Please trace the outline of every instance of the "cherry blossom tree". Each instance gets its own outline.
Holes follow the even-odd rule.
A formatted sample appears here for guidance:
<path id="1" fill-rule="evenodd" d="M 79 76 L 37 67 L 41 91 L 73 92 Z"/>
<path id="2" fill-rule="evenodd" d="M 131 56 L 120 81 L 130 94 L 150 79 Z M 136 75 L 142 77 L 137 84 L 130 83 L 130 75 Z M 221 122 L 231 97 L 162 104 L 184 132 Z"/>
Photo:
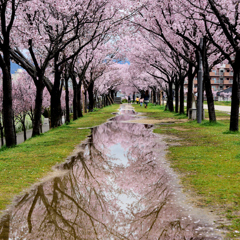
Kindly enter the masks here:
<path id="1" fill-rule="evenodd" d="M 1 52 L 0 57 L 0 66 L 2 71 L 3 77 L 3 82 L 2 80 L 3 88 L 3 120 L 5 132 L 6 146 L 11 147 L 9 146 L 15 145 L 15 141 L 13 121 L 12 93 L 12 81 L 11 77 L 10 58 L 10 44 L 14 21 L 16 18 L 16 12 L 21 1 L 9 0 L 2 0 L 0 3 L 0 22 L 1 26 L 0 35 L 0 48 Z"/>

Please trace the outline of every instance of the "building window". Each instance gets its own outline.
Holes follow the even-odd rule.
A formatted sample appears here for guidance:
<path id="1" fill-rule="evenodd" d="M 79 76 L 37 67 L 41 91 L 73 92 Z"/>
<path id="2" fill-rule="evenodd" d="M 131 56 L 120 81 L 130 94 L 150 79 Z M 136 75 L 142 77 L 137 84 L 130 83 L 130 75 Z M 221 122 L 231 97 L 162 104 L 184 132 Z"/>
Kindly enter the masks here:
<path id="1" fill-rule="evenodd" d="M 227 68 L 227 72 L 230 72 L 229 68 L 228 70 Z"/>
<path id="2" fill-rule="evenodd" d="M 229 78 L 226 79 L 229 80 Z"/>
<path id="3" fill-rule="evenodd" d="M 226 88 L 229 88 L 229 86 L 226 86 Z"/>

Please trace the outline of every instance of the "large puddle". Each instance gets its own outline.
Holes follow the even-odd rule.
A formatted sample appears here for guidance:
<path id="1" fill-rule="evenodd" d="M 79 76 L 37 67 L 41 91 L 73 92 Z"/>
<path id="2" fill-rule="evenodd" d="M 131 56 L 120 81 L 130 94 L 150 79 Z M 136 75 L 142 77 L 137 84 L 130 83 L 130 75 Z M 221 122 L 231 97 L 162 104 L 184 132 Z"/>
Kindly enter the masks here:
<path id="1" fill-rule="evenodd" d="M 0 224 L 0 239 L 57 239 L 112 240 L 116 239 L 143 240 L 147 239 L 151 240 L 164 239 L 168 240 L 179 239 L 223 239 L 215 228 L 212 219 L 201 211 L 194 209 L 186 200 L 177 181 L 176 177 L 165 159 L 165 153 L 167 146 L 160 135 L 153 134 L 151 125 L 128 123 L 122 121 L 132 119 L 136 116 L 132 111 L 122 109 L 121 114 L 107 123 L 92 129 L 92 133 L 88 140 L 82 145 L 75 159 L 64 165 L 65 173 L 50 180 L 38 185 L 23 196 L 19 197 L 17 202 L 2 218 Z"/>

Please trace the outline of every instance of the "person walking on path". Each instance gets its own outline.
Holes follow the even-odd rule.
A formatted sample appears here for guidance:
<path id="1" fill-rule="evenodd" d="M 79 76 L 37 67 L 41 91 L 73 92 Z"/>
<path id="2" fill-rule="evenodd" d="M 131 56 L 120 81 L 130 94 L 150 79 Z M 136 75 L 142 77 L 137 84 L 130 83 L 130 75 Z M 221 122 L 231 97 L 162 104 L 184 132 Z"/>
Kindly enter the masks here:
<path id="1" fill-rule="evenodd" d="M 136 100 L 137 104 L 139 104 L 139 97 L 137 97 Z"/>
<path id="2" fill-rule="evenodd" d="M 140 106 L 142 106 L 144 101 L 144 91 L 142 89 L 141 93 L 140 102 Z"/>
<path id="3" fill-rule="evenodd" d="M 144 100 L 145 108 L 147 108 L 149 101 L 149 94 L 147 89 L 144 96 Z"/>

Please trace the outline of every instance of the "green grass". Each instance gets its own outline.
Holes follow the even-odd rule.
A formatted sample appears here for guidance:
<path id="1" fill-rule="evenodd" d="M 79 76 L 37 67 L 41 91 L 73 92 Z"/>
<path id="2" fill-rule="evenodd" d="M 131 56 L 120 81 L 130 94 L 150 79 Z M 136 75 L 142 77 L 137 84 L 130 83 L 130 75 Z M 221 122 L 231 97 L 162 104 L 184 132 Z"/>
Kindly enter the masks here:
<path id="1" fill-rule="evenodd" d="M 215 106 L 216 105 L 227 106 L 231 106 L 231 101 L 214 101 Z M 204 104 L 207 104 L 207 101 L 204 101 Z"/>
<path id="2" fill-rule="evenodd" d="M 39 136 L 29 139 L 25 142 L 12 148 L 3 147 L 0 151 L 0 211 L 5 209 L 7 205 L 11 202 L 14 196 L 38 181 L 52 171 L 52 167 L 58 163 L 64 162 L 64 161 L 71 153 L 76 145 L 85 139 L 90 132 L 90 129 L 77 129 L 79 128 L 92 127 L 101 124 L 114 115 L 110 114 L 118 109 L 119 105 L 113 105 L 108 107 L 85 114 L 83 118 L 73 121 L 69 124 L 51 130 Z"/>
<path id="3" fill-rule="evenodd" d="M 173 168 L 177 171 L 181 173 L 181 179 L 185 189 L 190 189 L 196 196 L 196 204 L 204 207 L 211 207 L 217 214 L 222 213 L 230 222 L 231 226 L 223 226 L 230 231 L 228 240 L 236 237 L 240 237 L 239 233 L 234 232 L 240 230 L 240 189 L 239 185 L 240 179 L 240 133 L 229 132 L 229 119 L 225 118 L 214 123 L 205 120 L 200 124 L 195 121 L 189 121 L 182 123 L 177 123 L 169 125 L 156 125 L 155 132 L 179 137 L 179 140 L 175 140 L 181 144 L 169 147 L 168 159 L 169 159 Z M 147 109 L 137 106 L 135 111 L 144 112 L 150 117 L 155 119 L 172 118 L 180 118 L 175 113 L 165 112 L 163 107 L 149 105 Z M 222 119 L 223 116 L 230 116 L 225 113 L 216 112 L 217 118 Z"/>

